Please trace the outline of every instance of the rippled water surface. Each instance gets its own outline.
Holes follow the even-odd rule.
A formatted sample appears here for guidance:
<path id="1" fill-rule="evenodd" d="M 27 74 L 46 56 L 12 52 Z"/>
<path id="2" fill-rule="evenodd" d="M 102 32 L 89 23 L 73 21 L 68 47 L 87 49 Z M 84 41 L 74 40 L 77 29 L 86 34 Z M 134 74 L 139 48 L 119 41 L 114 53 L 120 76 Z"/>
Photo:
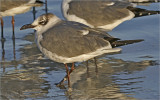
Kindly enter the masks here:
<path id="1" fill-rule="evenodd" d="M 10 99 L 15 100 L 19 100 L 23 99 L 30 100 L 36 99 L 43 100 L 52 100 L 75 99 L 108 99 L 118 99 L 127 100 L 134 99 L 147 100 L 145 99 L 154 100 L 159 100 L 160 95 L 159 94 L 159 45 L 159 15 L 154 15 L 145 17 L 137 18 L 125 22 L 120 25 L 113 30 L 109 34 L 122 39 L 144 39 L 145 41 L 135 44 L 124 46 L 122 48 L 122 52 L 114 54 L 107 55 L 97 58 L 97 64 L 98 68 L 96 73 L 94 60 L 92 58 L 88 63 L 89 69 L 87 71 L 86 62 L 76 63 L 76 67 L 74 71 L 71 75 L 72 92 L 67 92 L 67 89 L 61 89 L 54 84 L 58 82 L 65 76 L 65 68 L 63 64 L 57 63 L 50 60 L 44 57 L 40 52 L 35 43 L 34 36 L 34 31 L 30 30 L 20 31 L 20 27 L 25 24 L 31 23 L 34 19 L 33 11 L 26 12 L 28 13 L 15 16 L 15 31 L 16 39 L 12 39 L 12 34 L 11 17 L 4 17 L 4 35 L 7 41 L 3 42 L 0 42 L 0 63 L 1 71 L 0 69 L 1 96 L 1 100 L 6 100 Z M 48 12 L 54 13 L 58 16 L 63 19 L 61 11 L 61 1 L 52 0 L 48 0 Z M 35 18 L 42 14 L 46 13 L 46 11 L 44 6 L 36 9 Z M 155 4 L 150 4 L 147 6 L 139 6 L 149 9 L 157 10 L 159 3 Z"/>

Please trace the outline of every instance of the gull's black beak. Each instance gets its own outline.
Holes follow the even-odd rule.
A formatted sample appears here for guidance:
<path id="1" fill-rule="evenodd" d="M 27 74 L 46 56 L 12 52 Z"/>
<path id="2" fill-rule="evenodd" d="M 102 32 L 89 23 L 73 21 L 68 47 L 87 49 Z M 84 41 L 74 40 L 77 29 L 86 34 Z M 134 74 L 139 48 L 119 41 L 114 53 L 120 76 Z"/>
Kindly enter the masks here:
<path id="1" fill-rule="evenodd" d="M 31 24 L 25 24 L 27 25 L 23 25 L 20 29 L 21 30 L 32 28 L 37 27 Z"/>

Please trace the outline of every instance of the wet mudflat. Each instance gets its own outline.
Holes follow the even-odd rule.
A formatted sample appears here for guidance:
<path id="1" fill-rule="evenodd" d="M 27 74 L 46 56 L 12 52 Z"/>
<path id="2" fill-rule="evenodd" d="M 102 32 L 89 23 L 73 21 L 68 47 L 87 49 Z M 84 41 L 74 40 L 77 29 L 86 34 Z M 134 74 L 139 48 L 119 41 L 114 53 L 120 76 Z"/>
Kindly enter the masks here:
<path id="1" fill-rule="evenodd" d="M 107 55 L 102 56 L 97 59 L 98 72 L 96 73 L 95 67 L 95 63 L 92 58 L 88 63 L 89 68 L 86 67 L 86 62 L 76 63 L 76 67 L 74 71 L 71 75 L 71 82 L 73 91 L 69 94 L 65 89 L 61 89 L 54 84 L 58 82 L 65 76 L 65 68 L 63 64 L 57 63 L 50 60 L 44 57 L 44 55 L 40 52 L 35 43 L 34 30 L 29 30 L 21 31 L 19 30 L 22 25 L 30 23 L 34 20 L 34 16 L 37 17 L 42 14 L 47 13 L 44 6 L 36 9 L 36 14 L 34 15 L 32 11 L 19 15 L 15 15 L 15 39 L 12 39 L 12 34 L 11 17 L 4 17 L 4 34 L 6 41 L 0 43 L 0 63 L 1 71 L 0 69 L 1 97 L 2 100 L 14 99 L 19 100 L 24 99 L 28 100 L 35 99 L 49 100 L 76 99 L 115 99 L 122 99 L 124 100 L 129 99 L 154 100 L 158 100 L 160 96 L 159 93 L 159 43 L 159 15 L 154 15 L 145 17 L 137 18 L 125 22 L 120 25 L 113 30 L 109 34 L 122 39 L 144 39 L 145 41 L 135 44 L 125 46 L 121 47 L 123 52 Z M 54 13 L 61 18 L 64 19 L 61 12 L 61 1 L 56 1 L 48 0 L 48 12 Z M 139 6 L 148 9 L 158 10 L 158 4 L 151 4 L 148 6 Z"/>

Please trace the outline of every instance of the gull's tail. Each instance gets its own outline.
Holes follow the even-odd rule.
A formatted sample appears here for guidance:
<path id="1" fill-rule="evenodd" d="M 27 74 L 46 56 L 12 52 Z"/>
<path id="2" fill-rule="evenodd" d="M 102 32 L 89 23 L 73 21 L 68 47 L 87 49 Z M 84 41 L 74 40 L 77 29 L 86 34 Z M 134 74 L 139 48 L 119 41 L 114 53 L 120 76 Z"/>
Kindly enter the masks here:
<path id="1" fill-rule="evenodd" d="M 143 1 L 139 0 L 129 0 L 129 2 L 136 3 L 155 3 L 160 2 L 160 0 L 141 0 Z"/>
<path id="2" fill-rule="evenodd" d="M 43 6 L 44 2 L 40 1 L 41 0 L 36 0 L 35 5 L 37 7 Z"/>
<path id="3" fill-rule="evenodd" d="M 148 16 L 149 15 L 160 14 L 160 11 L 147 10 L 145 9 L 132 7 L 130 6 L 126 8 L 128 9 L 134 13 L 135 15 L 135 17 Z"/>
<path id="4" fill-rule="evenodd" d="M 104 37 L 105 40 L 109 41 L 111 45 L 113 48 L 116 47 L 122 46 L 130 44 L 137 43 L 145 40 L 141 39 L 131 40 L 120 40 L 119 38 L 109 37 Z"/>
<path id="5" fill-rule="evenodd" d="M 26 5 L 33 7 L 39 7 L 43 6 L 44 2 L 40 1 L 41 0 L 37 0 L 34 2 L 30 2 Z"/>
<path id="6" fill-rule="evenodd" d="M 130 44 L 137 43 L 145 40 L 141 39 L 138 39 L 136 40 L 127 40 L 115 41 L 111 43 L 112 47 L 117 47 Z"/>

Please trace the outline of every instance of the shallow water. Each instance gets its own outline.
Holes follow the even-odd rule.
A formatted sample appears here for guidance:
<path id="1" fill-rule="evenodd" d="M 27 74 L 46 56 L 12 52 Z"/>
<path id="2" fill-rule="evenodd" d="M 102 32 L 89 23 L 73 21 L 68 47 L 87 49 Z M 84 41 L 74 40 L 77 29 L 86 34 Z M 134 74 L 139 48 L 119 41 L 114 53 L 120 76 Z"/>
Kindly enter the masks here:
<path id="1" fill-rule="evenodd" d="M 129 21 L 124 22 L 109 33 L 114 36 L 123 39 L 144 39 L 145 41 L 135 44 L 124 46 L 120 48 L 124 49 L 120 53 L 107 55 L 97 58 L 98 73 L 96 73 L 94 60 L 90 60 L 88 63 L 89 67 L 87 71 L 86 62 L 76 63 L 76 67 L 74 71 L 71 75 L 72 92 L 67 92 L 67 89 L 61 89 L 55 86 L 54 84 L 60 81 L 65 75 L 65 69 L 64 65 L 52 61 L 44 57 L 40 52 L 35 43 L 34 36 L 34 30 L 29 30 L 21 31 L 19 30 L 22 25 L 30 23 L 34 20 L 34 16 L 32 11 L 23 14 L 15 16 L 15 34 L 16 39 L 13 41 L 12 36 L 11 17 L 5 17 L 4 20 L 5 24 L 4 29 L 4 34 L 6 41 L 0 43 L 0 63 L 1 71 L 0 69 L 1 87 L 1 99 L 3 100 L 14 99 L 19 100 L 24 99 L 28 100 L 37 99 L 42 100 L 83 99 L 121 99 L 125 100 L 128 99 L 155 100 L 159 100 L 160 95 L 159 94 L 159 45 L 159 15 L 155 15 L 133 19 Z M 54 13 L 58 16 L 63 19 L 60 6 L 62 1 L 56 1 L 48 0 L 48 12 Z M 44 6 L 36 9 L 36 13 L 35 18 L 42 14 L 46 13 Z M 139 6 L 148 9 L 158 10 L 158 4 L 151 4 L 148 6 Z"/>

